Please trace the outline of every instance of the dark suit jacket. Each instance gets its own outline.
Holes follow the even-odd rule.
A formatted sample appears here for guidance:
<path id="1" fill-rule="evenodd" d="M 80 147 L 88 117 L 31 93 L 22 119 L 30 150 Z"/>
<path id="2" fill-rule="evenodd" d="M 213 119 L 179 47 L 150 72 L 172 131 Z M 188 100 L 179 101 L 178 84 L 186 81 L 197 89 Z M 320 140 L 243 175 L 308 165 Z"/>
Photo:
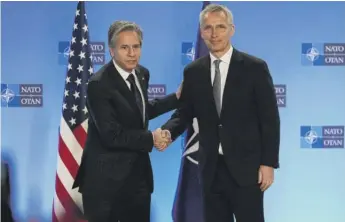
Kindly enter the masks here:
<path id="1" fill-rule="evenodd" d="M 111 61 L 92 76 L 88 84 L 87 95 L 87 105 L 90 116 L 88 126 L 88 134 L 82 157 L 81 163 L 73 188 L 78 187 L 80 192 L 95 195 L 110 195 L 117 192 L 131 172 L 132 167 L 138 158 L 144 159 L 145 164 L 149 168 L 146 177 L 149 182 L 149 188 L 152 193 L 153 189 L 153 180 L 151 164 L 149 157 L 149 153 L 153 147 L 153 139 L 152 134 L 148 129 L 148 121 L 162 114 L 177 108 L 178 102 L 175 93 L 169 95 L 164 98 L 154 100 L 149 102 L 147 92 L 150 77 L 149 72 L 144 66 L 137 66 L 136 73 L 138 78 L 144 95 L 146 107 L 146 117 L 144 122 L 132 93 L 119 73 Z"/>
<path id="2" fill-rule="evenodd" d="M 203 57 L 186 66 L 184 73 L 184 80 L 181 98 L 181 107 L 173 114 L 171 118 L 162 128 L 170 130 L 174 141 L 186 129 L 187 125 L 192 123 L 192 118 L 197 117 L 199 128 L 200 148 L 198 154 L 200 171 L 204 189 L 208 189 L 211 184 L 216 168 L 219 144 L 221 142 L 223 151 L 228 168 L 239 185 L 249 185 L 258 182 L 258 169 L 261 164 L 277 168 L 279 165 L 280 121 L 273 82 L 266 63 L 262 60 L 234 49 L 231 59 L 223 95 L 222 110 L 219 118 L 214 101 L 210 70 L 210 55 Z"/>

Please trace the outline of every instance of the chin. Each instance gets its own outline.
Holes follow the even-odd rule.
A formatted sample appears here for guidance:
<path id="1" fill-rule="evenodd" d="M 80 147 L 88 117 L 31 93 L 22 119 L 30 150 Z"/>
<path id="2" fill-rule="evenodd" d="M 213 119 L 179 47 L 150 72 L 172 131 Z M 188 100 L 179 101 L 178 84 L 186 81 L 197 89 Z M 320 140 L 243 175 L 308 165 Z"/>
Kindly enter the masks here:
<path id="1" fill-rule="evenodd" d="M 221 52 L 225 50 L 226 48 L 226 46 L 220 45 L 218 46 L 216 46 L 213 48 L 215 52 Z"/>
<path id="2" fill-rule="evenodd" d="M 137 64 L 133 65 L 128 65 L 125 67 L 129 70 L 132 70 L 136 68 L 137 66 Z"/>

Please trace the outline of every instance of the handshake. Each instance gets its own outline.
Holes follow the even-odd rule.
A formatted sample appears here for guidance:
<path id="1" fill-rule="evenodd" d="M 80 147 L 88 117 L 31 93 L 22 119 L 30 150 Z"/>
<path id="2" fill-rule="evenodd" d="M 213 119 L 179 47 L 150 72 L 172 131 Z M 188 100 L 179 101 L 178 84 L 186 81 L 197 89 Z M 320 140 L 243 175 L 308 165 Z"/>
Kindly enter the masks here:
<path id="1" fill-rule="evenodd" d="M 172 142 L 171 137 L 171 135 L 169 131 L 167 130 L 162 130 L 160 127 L 153 132 L 151 133 L 153 134 L 154 146 L 155 147 L 160 151 L 164 151 L 171 143 Z"/>

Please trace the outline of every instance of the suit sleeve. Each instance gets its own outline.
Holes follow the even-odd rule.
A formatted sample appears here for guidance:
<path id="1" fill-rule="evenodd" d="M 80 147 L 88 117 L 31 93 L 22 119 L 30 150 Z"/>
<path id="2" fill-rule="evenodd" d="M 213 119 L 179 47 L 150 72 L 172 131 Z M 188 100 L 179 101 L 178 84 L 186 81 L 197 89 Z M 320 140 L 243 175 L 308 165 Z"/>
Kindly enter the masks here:
<path id="1" fill-rule="evenodd" d="M 147 108 L 149 120 L 153 119 L 161 115 L 177 108 L 179 103 L 175 93 L 172 93 L 162 98 L 152 99 L 154 100 L 149 101 L 147 105 L 148 106 Z M 149 76 L 149 72 L 147 69 L 146 74 L 147 83 L 149 83 L 150 75 Z"/>
<path id="2" fill-rule="evenodd" d="M 98 81 L 93 81 L 88 83 L 87 95 L 88 109 L 90 116 L 96 127 L 99 133 L 102 142 L 105 146 L 111 150 L 114 150 L 118 148 L 125 149 L 127 148 L 131 150 L 145 152 L 151 152 L 153 145 L 153 137 L 151 132 L 147 130 L 141 129 L 135 129 L 133 130 L 122 127 L 119 123 L 117 119 L 117 114 L 113 108 L 111 107 L 110 100 L 107 93 Z"/>
<path id="3" fill-rule="evenodd" d="M 181 135 L 186 129 L 188 125 L 192 124 L 194 116 L 195 116 L 193 108 L 193 102 L 191 94 L 191 86 L 192 82 L 191 79 L 187 78 L 188 77 L 186 69 L 184 71 L 184 81 L 183 83 L 181 95 L 179 101 L 179 106 L 177 110 L 173 113 L 171 117 L 171 118 L 160 128 L 169 130 L 173 141 Z"/>
<path id="4" fill-rule="evenodd" d="M 280 120 L 273 81 L 268 68 L 266 62 L 262 62 L 257 69 L 257 78 L 255 82 L 255 88 L 256 104 L 258 108 L 258 114 L 260 125 L 261 138 L 262 146 L 262 155 L 261 164 L 267 166 L 275 168 L 279 168 L 279 157 L 280 135 Z"/>
<path id="5" fill-rule="evenodd" d="M 173 110 L 177 108 L 178 106 L 178 100 L 175 93 L 173 93 L 161 98 L 152 100 L 148 102 L 148 115 L 150 120 L 155 118 L 163 114 Z"/>

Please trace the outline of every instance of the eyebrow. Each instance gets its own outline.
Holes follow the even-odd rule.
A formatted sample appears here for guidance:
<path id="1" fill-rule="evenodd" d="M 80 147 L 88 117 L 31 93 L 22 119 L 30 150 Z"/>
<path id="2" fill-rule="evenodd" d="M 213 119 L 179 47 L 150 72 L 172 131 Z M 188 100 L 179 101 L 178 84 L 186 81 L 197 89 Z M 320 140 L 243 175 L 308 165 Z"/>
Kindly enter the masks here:
<path id="1" fill-rule="evenodd" d="M 132 46 L 140 46 L 140 43 L 135 43 L 137 44 L 133 44 Z M 128 44 L 123 44 L 120 46 L 131 46 Z"/>

